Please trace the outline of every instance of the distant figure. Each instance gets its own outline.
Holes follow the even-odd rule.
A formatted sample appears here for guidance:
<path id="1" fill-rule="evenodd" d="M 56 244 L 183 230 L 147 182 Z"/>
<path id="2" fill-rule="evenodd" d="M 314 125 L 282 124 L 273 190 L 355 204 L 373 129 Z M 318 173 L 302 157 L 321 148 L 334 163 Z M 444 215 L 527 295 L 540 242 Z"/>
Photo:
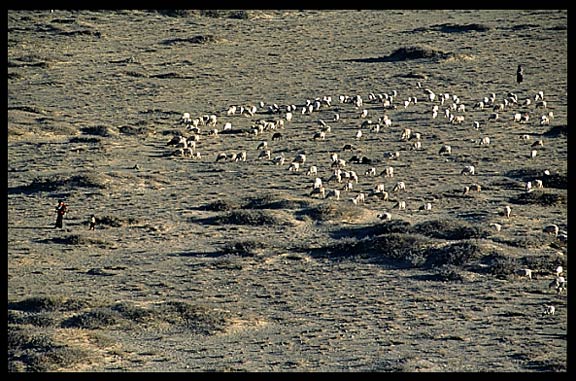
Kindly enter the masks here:
<path id="1" fill-rule="evenodd" d="M 56 208 L 57 217 L 55 225 L 55 228 L 63 228 L 63 218 L 65 214 L 66 214 L 68 210 L 68 206 L 63 202 L 65 201 L 59 201 L 59 203 L 57 207 Z"/>
<path id="2" fill-rule="evenodd" d="M 96 220 L 96 218 L 94 214 L 93 213 L 90 219 L 89 230 L 95 230 Z"/>
<path id="3" fill-rule="evenodd" d="M 523 69 L 522 65 L 518 65 L 517 74 L 517 82 L 519 85 L 522 81 L 523 83 L 524 75 Z"/>

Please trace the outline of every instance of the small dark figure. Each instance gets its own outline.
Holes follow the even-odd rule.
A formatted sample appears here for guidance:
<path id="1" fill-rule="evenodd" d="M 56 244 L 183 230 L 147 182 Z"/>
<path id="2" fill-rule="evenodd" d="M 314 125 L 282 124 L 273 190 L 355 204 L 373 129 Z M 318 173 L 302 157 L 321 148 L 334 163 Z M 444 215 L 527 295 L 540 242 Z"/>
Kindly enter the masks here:
<path id="1" fill-rule="evenodd" d="M 57 207 L 56 208 L 57 217 L 55 225 L 55 228 L 63 228 L 63 218 L 67 212 L 68 210 L 68 206 L 63 202 L 65 201 L 60 201 Z"/>
<path id="2" fill-rule="evenodd" d="M 95 215 L 92 215 L 90 219 L 89 230 L 95 230 L 96 220 L 96 219 Z"/>
<path id="3" fill-rule="evenodd" d="M 521 83 L 523 81 L 524 75 L 523 69 L 522 65 L 518 65 L 517 74 L 517 83 Z"/>

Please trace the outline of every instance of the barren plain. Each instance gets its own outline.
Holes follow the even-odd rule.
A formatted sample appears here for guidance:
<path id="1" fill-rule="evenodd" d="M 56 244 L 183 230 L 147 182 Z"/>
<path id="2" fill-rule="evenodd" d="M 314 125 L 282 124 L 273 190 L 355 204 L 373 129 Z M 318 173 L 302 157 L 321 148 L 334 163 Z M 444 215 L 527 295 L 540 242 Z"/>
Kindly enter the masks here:
<path id="1" fill-rule="evenodd" d="M 253 10 L 238 11 L 111 11 L 8 11 L 7 199 L 8 203 L 8 367 L 15 372 L 567 372 L 567 291 L 553 287 L 558 265 L 567 281 L 567 112 L 567 10 Z M 170 141 L 180 135 L 195 141 L 194 157 L 182 156 Z M 62 229 L 54 229 L 55 207 L 60 199 L 70 206 Z M 315 177 L 321 178 L 327 197 L 312 192 Z M 524 66 L 524 81 L 516 82 L 517 65 Z M 197 127 L 183 123 L 184 112 L 197 121 Z M 303 154 L 306 160 L 296 169 L 291 162 Z M 90 215 L 96 215 L 96 230 L 88 230 Z M 558 226 L 558 235 L 543 231 L 549 225 Z M 386 167 L 394 168 L 393 177 L 383 174 Z M 270 157 L 258 146 L 266 141 Z M 333 164 L 332 153 L 346 163 Z M 462 173 L 471 164 L 475 174 Z M 407 189 L 394 190 L 401 181 Z M 439 152 L 447 144 L 452 152 Z"/>

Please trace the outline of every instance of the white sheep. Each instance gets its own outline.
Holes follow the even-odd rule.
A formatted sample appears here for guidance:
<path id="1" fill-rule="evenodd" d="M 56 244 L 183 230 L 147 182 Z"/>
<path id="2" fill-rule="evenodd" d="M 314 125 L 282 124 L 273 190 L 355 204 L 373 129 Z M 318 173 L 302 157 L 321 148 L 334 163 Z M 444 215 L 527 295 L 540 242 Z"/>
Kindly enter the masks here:
<path id="1" fill-rule="evenodd" d="M 534 149 L 530 151 L 530 158 L 533 159 L 537 156 L 538 152 L 538 151 Z"/>
<path id="2" fill-rule="evenodd" d="M 531 280 L 532 280 L 533 270 L 526 268 L 522 268 L 524 269 L 519 269 L 517 272 L 517 274 L 521 276 L 526 277 Z"/>
<path id="3" fill-rule="evenodd" d="M 395 192 L 399 191 L 401 190 L 406 191 L 406 186 L 404 182 L 402 181 L 398 181 L 394 187 L 393 187 L 392 191 Z"/>
<path id="4" fill-rule="evenodd" d="M 260 160 L 264 159 L 271 160 L 271 150 L 263 150 L 259 153 L 258 158 Z"/>
<path id="5" fill-rule="evenodd" d="M 292 162 L 288 168 L 289 171 L 293 171 L 298 172 L 300 168 L 300 163 L 298 162 Z"/>
<path id="6" fill-rule="evenodd" d="M 357 196 L 352 199 L 353 203 L 356 205 L 360 203 L 364 203 L 365 201 L 365 194 L 363 193 L 358 193 Z"/>
<path id="7" fill-rule="evenodd" d="M 399 209 L 400 210 L 405 210 L 406 208 L 406 202 L 402 200 L 401 200 L 397 202 L 394 207 Z"/>
<path id="8" fill-rule="evenodd" d="M 556 292 L 559 293 L 566 290 L 566 283 L 567 283 L 564 277 L 562 276 L 558 276 L 549 284 L 549 288 L 555 288 Z"/>
<path id="9" fill-rule="evenodd" d="M 555 313 L 555 306 L 551 305 L 545 305 L 543 314 L 546 315 L 554 315 Z"/>
<path id="10" fill-rule="evenodd" d="M 377 214 L 377 216 L 376 217 L 384 221 L 389 221 L 393 218 L 392 217 L 391 213 L 387 212 L 382 212 L 384 213 Z"/>
<path id="11" fill-rule="evenodd" d="M 466 175 L 475 175 L 475 167 L 472 165 L 467 165 L 462 169 L 461 174 Z"/>
<path id="12" fill-rule="evenodd" d="M 406 141 L 410 139 L 412 133 L 411 129 L 407 128 L 405 128 L 402 133 L 400 139 L 401 140 Z"/>
<path id="13" fill-rule="evenodd" d="M 319 195 L 323 198 L 326 198 L 326 190 L 324 186 L 321 186 L 317 188 L 313 188 L 311 192 L 310 191 L 310 196 Z"/>
<path id="14" fill-rule="evenodd" d="M 381 175 L 384 174 L 384 177 L 388 177 L 390 178 L 394 177 L 394 168 L 390 166 L 386 166 L 388 167 L 385 167 L 381 174 Z"/>
<path id="15" fill-rule="evenodd" d="M 293 160 L 294 163 L 304 164 L 306 161 L 306 155 L 302 153 L 301 153 L 297 155 Z"/>
<path id="16" fill-rule="evenodd" d="M 224 152 L 222 152 L 218 154 L 215 161 L 217 162 L 221 160 L 226 161 L 228 159 L 228 155 Z"/>
<path id="17" fill-rule="evenodd" d="M 376 174 L 377 172 L 375 167 L 370 167 L 367 171 L 366 169 L 365 175 L 368 176 L 376 176 Z"/>
<path id="18" fill-rule="evenodd" d="M 308 170 L 306 174 L 309 176 L 313 175 L 317 175 L 318 174 L 318 170 L 317 166 L 313 165 L 311 165 Z"/>
<path id="19" fill-rule="evenodd" d="M 419 208 L 419 210 L 430 210 L 432 209 L 432 205 L 429 201 L 428 203 L 426 203 Z"/>
<path id="20" fill-rule="evenodd" d="M 326 132 L 324 131 L 317 131 L 313 136 L 313 140 L 325 140 L 326 138 Z"/>
<path id="21" fill-rule="evenodd" d="M 489 145 L 491 141 L 490 137 L 486 136 L 480 139 L 479 144 L 480 146 L 485 145 Z"/>
<path id="22" fill-rule="evenodd" d="M 446 144 L 442 146 L 439 151 L 439 155 L 451 155 L 452 151 L 452 147 L 450 145 L 446 145 Z"/>
<path id="23" fill-rule="evenodd" d="M 540 189 L 544 188 L 543 187 L 543 183 L 542 180 L 538 179 L 537 179 L 535 180 L 534 181 L 534 187 Z"/>
<path id="24" fill-rule="evenodd" d="M 341 194 L 340 190 L 336 189 L 333 189 L 326 193 L 326 198 L 330 198 L 334 197 L 336 200 L 340 200 L 340 196 Z"/>
<path id="25" fill-rule="evenodd" d="M 285 161 L 285 157 L 283 155 L 279 155 L 279 156 L 274 157 L 274 159 L 272 160 L 275 165 L 280 165 L 280 166 L 284 165 Z"/>
<path id="26" fill-rule="evenodd" d="M 323 186 L 322 179 L 317 177 L 317 179 L 316 177 L 313 185 L 313 189 L 319 188 Z"/>
<path id="27" fill-rule="evenodd" d="M 552 225 L 548 225 L 543 228 L 543 231 L 548 234 L 554 234 L 554 236 L 558 236 L 559 230 L 559 229 L 558 225 L 554 224 L 550 224 Z"/>
<path id="28" fill-rule="evenodd" d="M 509 205 L 505 205 L 507 206 L 504 206 L 504 216 L 509 219 L 511 214 L 511 207 Z"/>

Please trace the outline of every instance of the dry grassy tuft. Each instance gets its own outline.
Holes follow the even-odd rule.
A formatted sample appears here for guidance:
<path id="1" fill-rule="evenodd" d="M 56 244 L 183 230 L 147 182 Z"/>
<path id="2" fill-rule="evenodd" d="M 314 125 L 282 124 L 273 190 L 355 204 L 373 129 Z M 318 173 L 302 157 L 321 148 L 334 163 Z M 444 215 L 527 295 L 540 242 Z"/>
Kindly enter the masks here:
<path id="1" fill-rule="evenodd" d="M 349 222 L 360 221 L 366 217 L 366 210 L 363 208 L 351 203 L 335 203 L 329 202 L 303 210 L 302 213 L 310 217 L 315 220 L 323 222 L 333 221 L 344 222 Z"/>
<path id="2" fill-rule="evenodd" d="M 88 358 L 89 354 L 85 351 L 57 344 L 49 337 L 44 334 L 38 335 L 32 333 L 28 330 L 20 327 L 10 326 L 8 330 L 8 370 L 11 372 L 47 372 L 54 371 L 80 363 Z"/>
<path id="3" fill-rule="evenodd" d="M 215 217 L 214 222 L 218 224 L 223 224 L 246 225 L 252 226 L 271 225 L 278 225 L 283 224 L 281 220 L 272 214 L 266 211 L 256 210 L 235 210 L 228 212 L 224 215 Z"/>
<path id="4" fill-rule="evenodd" d="M 261 241 L 255 240 L 246 240 L 240 241 L 230 242 L 224 245 L 221 250 L 223 254 L 230 254 L 242 256 L 254 256 L 264 248 L 267 246 Z"/>
<path id="5" fill-rule="evenodd" d="M 118 312 L 110 310 L 109 308 L 99 308 L 78 314 L 66 319 L 61 324 L 61 328 L 73 328 L 94 329 L 98 329 L 115 325 L 121 321 L 121 316 Z"/>
<path id="6" fill-rule="evenodd" d="M 233 201 L 227 200 L 217 200 L 201 207 L 200 208 L 201 210 L 212 211 L 228 211 L 235 210 L 240 208 L 239 204 Z"/>
<path id="7" fill-rule="evenodd" d="M 459 240 L 475 238 L 486 238 L 490 233 L 486 230 L 477 226 L 473 226 L 467 223 L 456 220 L 445 219 L 443 220 L 435 220 L 425 221 L 415 225 L 411 229 L 412 232 L 435 238 L 451 240 Z"/>
<path id="8" fill-rule="evenodd" d="M 465 242 L 459 242 L 447 245 L 437 248 L 431 248 L 427 250 L 426 257 L 425 266 L 436 267 L 447 265 L 459 266 L 461 267 L 468 264 L 473 260 L 480 258 L 482 254 L 482 249 L 475 243 L 463 241 Z"/>
<path id="9" fill-rule="evenodd" d="M 8 309 L 17 310 L 32 313 L 61 310 L 66 311 L 72 311 L 84 308 L 91 304 L 87 301 L 67 298 L 59 296 L 37 296 L 31 297 L 15 302 L 10 302 L 8 305 Z"/>
<path id="10" fill-rule="evenodd" d="M 509 199 L 510 202 L 516 204 L 536 204 L 546 206 L 550 206 L 562 204 L 567 204 L 567 197 L 562 194 L 557 194 L 549 193 L 542 191 L 534 191 L 529 193 L 522 193 L 518 195 L 514 196 Z"/>
<path id="11" fill-rule="evenodd" d="M 552 127 L 542 134 L 542 136 L 551 138 L 560 137 L 565 137 L 567 136 L 567 132 L 568 126 L 566 125 L 557 125 L 559 126 L 554 126 Z"/>

